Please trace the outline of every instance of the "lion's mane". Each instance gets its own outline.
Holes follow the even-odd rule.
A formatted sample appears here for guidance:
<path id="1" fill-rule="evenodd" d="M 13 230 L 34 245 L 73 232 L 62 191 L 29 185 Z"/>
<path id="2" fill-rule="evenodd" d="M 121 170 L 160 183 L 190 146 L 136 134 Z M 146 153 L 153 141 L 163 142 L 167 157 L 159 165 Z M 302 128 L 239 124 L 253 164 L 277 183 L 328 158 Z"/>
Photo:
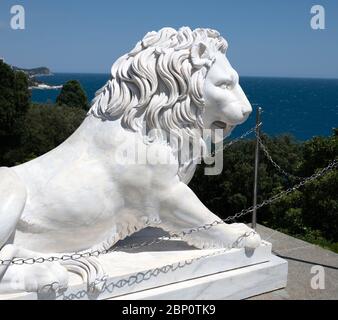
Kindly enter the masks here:
<path id="1" fill-rule="evenodd" d="M 89 113 L 104 120 L 114 120 L 121 116 L 121 125 L 125 128 L 135 131 L 142 129 L 144 121 L 148 130 L 155 129 L 161 129 L 167 131 L 186 129 L 203 128 L 202 115 L 204 108 L 204 104 L 202 92 L 203 84 L 208 68 L 213 64 L 215 51 L 225 52 L 227 48 L 227 42 L 216 30 L 198 28 L 192 31 L 189 27 L 182 27 L 177 31 L 172 28 L 164 28 L 157 32 L 150 32 L 146 34 L 142 41 L 138 42 L 133 50 L 119 58 L 113 65 L 111 71 L 111 78 L 104 87 L 97 92 Z M 208 54 L 201 58 L 196 51 L 197 45 L 201 43 L 207 47 Z"/>

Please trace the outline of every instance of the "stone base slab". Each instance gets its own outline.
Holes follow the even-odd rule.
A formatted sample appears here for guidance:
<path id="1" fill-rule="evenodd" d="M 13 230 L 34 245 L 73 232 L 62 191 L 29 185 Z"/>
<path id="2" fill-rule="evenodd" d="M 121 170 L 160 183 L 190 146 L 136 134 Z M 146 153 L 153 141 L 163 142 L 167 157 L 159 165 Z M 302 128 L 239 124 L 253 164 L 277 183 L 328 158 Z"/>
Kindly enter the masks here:
<path id="1" fill-rule="evenodd" d="M 286 261 L 273 255 L 270 261 L 254 265 L 214 274 L 180 282 L 152 289 L 145 290 L 135 293 L 125 295 L 110 299 L 131 300 L 234 300 L 247 298 L 286 287 L 288 266 Z"/>
<path id="2" fill-rule="evenodd" d="M 54 295 L 44 295 L 26 292 L 7 295 L 0 295 L 0 299 L 70 299 L 75 300 L 100 299 L 241 299 L 286 286 L 287 272 L 287 262 L 271 254 L 271 244 L 263 241 L 261 246 L 252 251 L 242 249 L 232 249 L 228 251 L 220 250 L 198 250 L 183 244 L 181 240 L 177 239 L 168 241 L 159 247 L 148 248 L 148 252 L 114 252 L 98 257 L 107 275 L 105 280 L 99 283 L 100 290 L 95 292 L 89 291 L 86 285 L 78 275 L 70 272 L 70 282 L 69 287 L 65 292 Z"/>

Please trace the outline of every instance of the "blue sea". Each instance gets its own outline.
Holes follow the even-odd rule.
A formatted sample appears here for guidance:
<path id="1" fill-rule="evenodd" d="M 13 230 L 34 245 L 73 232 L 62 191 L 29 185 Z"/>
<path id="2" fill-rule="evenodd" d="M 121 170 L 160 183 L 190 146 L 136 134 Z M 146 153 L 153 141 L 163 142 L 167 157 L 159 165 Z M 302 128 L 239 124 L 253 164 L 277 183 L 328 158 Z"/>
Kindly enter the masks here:
<path id="1" fill-rule="evenodd" d="M 242 87 L 255 109 L 257 105 L 263 108 L 262 119 L 262 130 L 269 135 L 277 135 L 287 133 L 292 134 L 296 139 L 301 141 L 309 139 L 314 136 L 328 136 L 332 134 L 332 129 L 338 126 L 338 79 L 318 79 L 284 78 L 246 77 L 241 77 L 240 82 Z M 64 73 L 57 73 L 51 76 L 42 76 L 37 78 L 48 84 L 55 85 L 59 85 L 64 83 L 69 80 L 78 80 L 82 85 L 87 94 L 89 101 L 95 96 L 95 92 L 105 84 L 109 78 L 109 74 L 86 74 Z M 32 91 L 32 101 L 41 103 L 54 102 L 61 90 L 32 90 Z M 248 121 L 234 130 L 232 135 L 234 138 L 255 125 L 255 115 L 253 112 Z"/>

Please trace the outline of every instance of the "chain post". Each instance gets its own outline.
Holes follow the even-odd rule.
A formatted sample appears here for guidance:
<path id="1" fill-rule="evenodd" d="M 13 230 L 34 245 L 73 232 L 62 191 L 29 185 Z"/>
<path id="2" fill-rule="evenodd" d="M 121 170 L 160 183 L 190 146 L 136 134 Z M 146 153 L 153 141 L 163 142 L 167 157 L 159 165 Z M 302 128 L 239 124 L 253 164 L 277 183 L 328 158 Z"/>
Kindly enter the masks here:
<path id="1" fill-rule="evenodd" d="M 261 107 L 258 107 L 256 111 L 256 138 L 255 157 L 254 178 L 253 198 L 253 202 L 252 223 L 252 227 L 255 231 L 256 229 L 257 217 L 257 196 L 258 176 L 259 156 L 259 149 L 260 129 L 260 120 L 262 109 Z"/>

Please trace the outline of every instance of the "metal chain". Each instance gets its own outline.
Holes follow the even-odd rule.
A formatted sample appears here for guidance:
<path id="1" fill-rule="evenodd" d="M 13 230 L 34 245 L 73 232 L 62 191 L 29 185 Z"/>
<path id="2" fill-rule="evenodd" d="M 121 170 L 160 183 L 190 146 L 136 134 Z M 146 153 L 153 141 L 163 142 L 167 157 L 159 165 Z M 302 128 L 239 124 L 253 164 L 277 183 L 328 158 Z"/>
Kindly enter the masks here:
<path id="1" fill-rule="evenodd" d="M 262 202 L 254 208 L 259 209 L 276 201 L 277 201 L 283 197 L 297 190 L 306 184 L 325 175 L 328 172 L 338 167 L 338 161 L 336 159 L 332 162 L 326 167 L 322 169 L 310 176 L 306 178 L 305 178 L 297 184 L 281 192 Z M 252 206 L 253 207 L 243 210 L 243 214 L 239 213 L 232 217 L 234 217 L 238 218 L 247 213 L 246 211 L 250 212 L 253 211 L 254 207 Z"/>
<path id="2" fill-rule="evenodd" d="M 226 144 L 225 145 L 223 149 L 224 149 L 241 140 L 250 134 L 254 132 L 256 132 L 256 131 L 262 124 L 262 122 L 260 122 L 260 123 L 250 129 L 244 133 L 239 137 L 234 139 L 228 143 Z"/>
<path id="3" fill-rule="evenodd" d="M 213 150 L 210 154 L 209 157 L 215 156 L 215 154 L 226 149 L 227 148 L 238 142 L 246 137 L 257 130 L 262 124 L 262 122 L 260 122 L 260 123 L 250 129 L 242 134 L 242 135 L 232 140 L 224 145 L 223 148 L 219 149 L 216 150 L 218 151 Z"/>
<path id="4" fill-rule="evenodd" d="M 181 238 L 195 232 L 204 231 L 209 229 L 219 224 L 235 220 L 251 212 L 255 209 L 259 209 L 265 206 L 277 201 L 283 197 L 297 190 L 306 184 L 325 175 L 328 172 L 338 167 L 338 161 L 336 159 L 326 167 L 311 175 L 292 187 L 277 194 L 255 206 L 244 209 L 232 216 L 230 216 L 224 219 L 216 220 L 210 223 L 194 228 L 188 230 L 184 230 L 176 234 L 174 233 L 169 236 L 162 237 L 136 244 L 119 246 L 109 249 L 78 253 L 68 254 L 57 256 L 33 258 L 16 258 L 12 260 L 0 260 L 0 265 L 13 264 L 19 265 L 58 261 L 77 260 L 81 258 L 94 257 L 123 249 L 132 249 L 139 248 L 150 245 L 177 238 Z"/>
<path id="5" fill-rule="evenodd" d="M 166 274 L 170 272 L 174 272 L 179 269 L 181 269 L 198 261 L 210 257 L 220 255 L 231 250 L 232 248 L 236 247 L 246 238 L 256 233 L 254 231 L 250 231 L 241 236 L 235 241 L 230 245 L 225 248 L 217 249 L 211 253 L 199 256 L 182 261 L 151 269 L 145 271 L 139 272 L 127 278 L 123 279 L 119 279 L 118 281 L 109 283 L 106 275 L 103 278 L 96 280 L 92 283 L 88 285 L 88 290 L 81 290 L 75 293 L 71 293 L 67 295 L 63 292 L 56 297 L 56 299 L 61 298 L 64 300 L 68 300 L 81 299 L 85 297 L 89 297 L 91 291 L 95 292 L 99 285 L 100 286 L 99 290 L 100 294 L 106 292 L 112 293 L 116 289 L 120 289 L 126 286 L 130 287 L 131 286 L 142 282 L 150 279 L 150 278 L 159 276 L 161 274 Z M 53 294 L 55 292 L 52 283 L 43 287 L 43 292 L 48 293 L 49 292 Z"/>
<path id="6" fill-rule="evenodd" d="M 256 137 L 263 151 L 267 158 L 272 164 L 280 173 L 288 178 L 290 178 L 296 180 L 302 180 L 306 179 L 304 177 L 300 177 L 287 172 L 283 169 L 274 161 L 267 148 L 264 144 L 259 135 L 256 134 Z"/>

